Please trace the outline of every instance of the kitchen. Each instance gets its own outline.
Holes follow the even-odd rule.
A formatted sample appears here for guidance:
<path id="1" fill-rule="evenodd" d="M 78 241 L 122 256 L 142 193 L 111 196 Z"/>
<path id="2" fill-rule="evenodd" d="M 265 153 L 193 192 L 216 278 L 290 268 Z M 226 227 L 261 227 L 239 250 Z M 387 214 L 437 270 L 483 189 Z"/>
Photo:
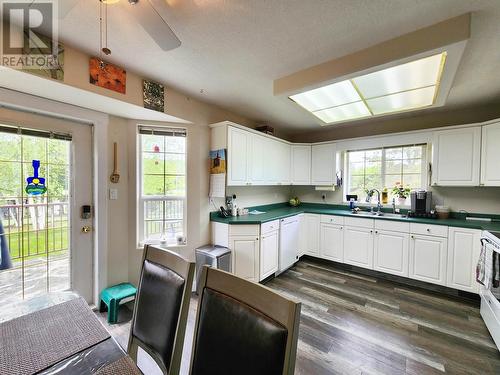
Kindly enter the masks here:
<path id="1" fill-rule="evenodd" d="M 498 167 L 500 144 L 500 121 L 492 120 L 480 123 L 356 139 L 307 144 L 295 144 L 227 121 L 211 125 L 212 137 L 211 149 L 227 149 L 227 185 L 229 208 L 227 217 L 216 211 L 211 213 L 213 244 L 232 250 L 232 272 L 245 279 L 275 287 L 274 276 L 280 281 L 281 274 L 291 267 L 292 275 L 297 274 L 311 262 L 323 272 L 325 267 L 334 272 L 348 270 L 353 273 L 388 280 L 415 288 L 429 290 L 452 298 L 470 300 L 481 305 L 481 314 L 495 343 L 500 345 L 500 304 L 491 291 L 478 284 L 476 271 L 483 242 L 500 243 L 494 233 L 500 231 L 500 216 L 492 213 L 459 211 L 454 212 L 444 205 L 448 201 L 445 190 L 469 187 L 478 195 L 500 185 L 500 173 Z M 421 148 L 422 180 L 428 182 L 428 191 L 413 191 L 403 199 L 394 198 L 389 202 L 387 189 L 367 191 L 354 201 L 346 201 L 349 194 L 346 172 L 350 166 L 347 160 L 350 150 L 368 149 L 405 150 L 405 144 Z M 282 198 L 282 202 L 249 206 L 252 199 L 258 199 L 259 189 L 265 189 L 270 200 Z M 248 207 L 249 213 L 237 215 L 236 205 Z M 277 288 L 293 296 L 294 292 Z M 322 286 L 327 281 L 314 280 Z M 337 201 L 325 197 L 334 195 Z M 432 191 L 438 192 L 433 200 Z M 295 197 L 288 202 L 285 197 Z"/>

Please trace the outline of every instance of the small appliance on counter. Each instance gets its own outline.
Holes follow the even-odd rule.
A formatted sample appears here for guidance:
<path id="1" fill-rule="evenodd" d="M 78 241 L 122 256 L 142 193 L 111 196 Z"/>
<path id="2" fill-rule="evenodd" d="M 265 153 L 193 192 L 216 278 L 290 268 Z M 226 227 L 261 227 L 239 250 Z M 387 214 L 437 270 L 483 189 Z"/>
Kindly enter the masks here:
<path id="1" fill-rule="evenodd" d="M 227 210 L 230 215 L 228 216 L 231 216 L 236 217 L 238 208 L 236 202 L 236 195 L 234 194 L 231 196 L 227 196 L 226 198 L 226 202 Z"/>
<path id="2" fill-rule="evenodd" d="M 431 206 L 432 204 L 432 192 L 427 191 L 423 190 L 419 190 L 410 192 L 411 205 L 411 209 L 408 213 L 408 217 L 425 218 L 437 218 L 436 212 L 432 210 Z"/>

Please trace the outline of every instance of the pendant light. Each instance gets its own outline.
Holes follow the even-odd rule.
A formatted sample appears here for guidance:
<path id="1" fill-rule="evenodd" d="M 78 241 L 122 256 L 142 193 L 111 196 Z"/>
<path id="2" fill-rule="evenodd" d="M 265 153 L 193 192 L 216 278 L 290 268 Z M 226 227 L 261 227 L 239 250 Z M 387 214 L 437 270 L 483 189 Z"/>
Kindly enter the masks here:
<path id="1" fill-rule="evenodd" d="M 120 0 L 99 0 L 100 4 L 100 20 L 99 18 L 100 24 L 100 50 L 99 52 L 100 68 L 103 69 L 105 68 L 105 64 L 103 60 L 103 55 L 107 56 L 111 55 L 111 51 L 108 47 L 108 17 L 107 8 L 108 4 L 112 4 L 117 2 Z"/>

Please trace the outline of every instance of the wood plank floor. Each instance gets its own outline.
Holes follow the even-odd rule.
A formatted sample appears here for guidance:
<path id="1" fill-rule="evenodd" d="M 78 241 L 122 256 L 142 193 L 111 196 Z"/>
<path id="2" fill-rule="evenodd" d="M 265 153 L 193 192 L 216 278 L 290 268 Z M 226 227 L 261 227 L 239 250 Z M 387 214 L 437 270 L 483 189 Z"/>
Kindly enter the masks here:
<path id="1" fill-rule="evenodd" d="M 500 355 L 480 317 L 479 310 L 475 303 L 456 300 L 445 296 L 378 278 L 359 274 L 312 260 L 303 260 L 280 276 L 269 281 L 266 285 L 281 294 L 302 301 L 302 311 L 296 369 L 296 374 L 494 374 L 500 374 Z M 191 302 L 188 327 L 184 353 L 182 373 L 187 375 L 197 300 L 194 296 Z M 107 327 L 123 346 L 127 342 L 130 314 L 125 308 L 123 314 L 122 323 Z M 99 314 L 100 319 L 104 321 L 106 316 Z M 143 368 L 145 374 L 149 373 L 148 368 Z"/>

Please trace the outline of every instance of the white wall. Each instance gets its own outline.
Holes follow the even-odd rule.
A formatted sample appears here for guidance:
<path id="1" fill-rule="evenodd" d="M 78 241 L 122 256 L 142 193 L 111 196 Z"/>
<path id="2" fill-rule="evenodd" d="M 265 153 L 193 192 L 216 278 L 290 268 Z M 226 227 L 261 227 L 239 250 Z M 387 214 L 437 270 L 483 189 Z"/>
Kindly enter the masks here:
<path id="1" fill-rule="evenodd" d="M 225 193 L 229 196 L 235 194 L 237 198 L 236 202 L 239 207 L 246 207 L 264 205 L 285 202 L 290 199 L 291 188 L 288 186 L 262 186 L 248 187 L 228 187 Z M 218 207 L 224 203 L 222 199 L 217 199 Z"/>
<path id="2" fill-rule="evenodd" d="M 108 132 L 109 146 L 106 151 L 108 159 L 108 176 L 113 172 L 113 143 L 117 141 L 118 151 L 118 171 L 120 178 L 117 184 L 111 183 L 108 178 L 107 189 L 118 189 L 118 200 L 109 200 L 109 190 L 108 193 L 108 211 L 113 214 L 108 216 L 108 284 L 112 285 L 123 282 L 128 280 L 128 263 L 129 239 L 126 234 L 129 232 L 128 223 L 129 207 L 130 203 L 129 194 L 129 184 L 133 182 L 129 177 L 129 172 L 128 133 L 123 130 L 127 128 L 128 121 L 121 118 L 110 116 L 108 127 Z"/>
<path id="3" fill-rule="evenodd" d="M 174 248 L 188 259 L 194 260 L 194 248 L 210 243 L 210 228 L 209 213 L 214 209 L 208 198 L 209 188 L 209 165 L 210 131 L 209 124 L 227 120 L 248 126 L 254 124 L 249 120 L 241 117 L 218 107 L 198 101 L 171 90 L 167 90 L 166 99 L 166 104 L 169 114 L 191 121 L 193 123 L 185 126 L 188 133 L 187 144 L 187 243 L 186 247 Z M 127 218 L 129 234 L 128 279 L 134 283 L 138 281 L 143 250 L 137 249 L 136 230 L 136 193 L 136 162 L 137 158 L 135 129 L 138 123 L 160 125 L 162 123 L 146 122 L 128 120 L 127 131 L 128 136 L 129 184 L 129 213 Z"/>

